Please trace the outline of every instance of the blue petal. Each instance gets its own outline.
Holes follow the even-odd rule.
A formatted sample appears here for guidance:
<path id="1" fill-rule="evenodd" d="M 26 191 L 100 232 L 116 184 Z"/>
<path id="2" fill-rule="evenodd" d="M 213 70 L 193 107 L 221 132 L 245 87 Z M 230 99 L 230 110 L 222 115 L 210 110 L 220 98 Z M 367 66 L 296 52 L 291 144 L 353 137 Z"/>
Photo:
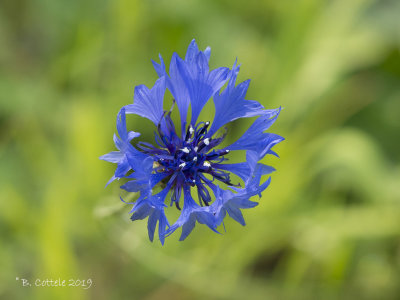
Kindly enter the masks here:
<path id="1" fill-rule="evenodd" d="M 181 123 L 182 126 L 185 123 L 187 118 L 187 113 L 190 101 L 189 100 L 189 95 L 188 90 L 182 77 L 178 69 L 178 61 L 183 61 L 175 52 L 171 59 L 169 71 L 170 76 L 167 80 L 167 86 L 176 101 L 180 113 Z"/>
<path id="2" fill-rule="evenodd" d="M 166 188 L 157 194 L 153 195 L 146 196 L 138 200 L 135 204 L 132 210 L 133 214 L 131 217 L 132 220 L 142 219 L 149 215 L 148 222 L 148 229 L 149 239 L 153 242 L 155 229 L 158 221 L 159 231 L 159 238 L 162 245 L 164 242 L 166 227 L 169 227 L 169 223 L 165 215 L 164 209 L 165 205 L 164 202 L 167 195 L 169 191 L 170 187 L 166 187 Z"/>
<path id="3" fill-rule="evenodd" d="M 118 114 L 117 117 L 117 131 L 122 141 L 126 142 L 127 143 L 131 141 L 132 139 L 140 136 L 140 133 L 132 131 L 128 132 L 127 130 L 126 123 L 126 112 L 125 108 L 122 108 Z"/>
<path id="4" fill-rule="evenodd" d="M 131 180 L 133 181 L 130 181 L 121 186 L 120 187 L 120 188 L 125 190 L 129 192 L 138 192 L 146 188 L 149 185 L 146 183 L 144 183 L 140 181 L 135 180 Z"/>
<path id="5" fill-rule="evenodd" d="M 147 188 L 151 189 L 163 179 L 167 177 L 170 174 L 166 173 L 159 173 L 153 174 L 149 173 L 148 177 L 135 179 L 127 182 L 123 185 L 120 188 L 125 190 L 129 192 L 138 192 Z M 136 175 L 135 173 L 131 175 Z"/>
<path id="6" fill-rule="evenodd" d="M 131 169 L 131 167 L 126 158 L 126 156 L 124 156 L 124 158 L 119 162 L 114 175 L 116 178 L 120 178 L 124 177 L 127 172 Z"/>
<path id="7" fill-rule="evenodd" d="M 177 104 L 179 110 L 181 121 L 181 127 L 183 132 L 187 119 L 187 112 L 189 107 L 189 103 L 194 103 L 198 100 L 190 100 L 193 95 L 197 99 L 196 92 L 189 93 L 187 79 L 182 73 L 188 70 L 182 71 L 182 65 L 185 65 L 189 71 L 188 72 L 192 71 L 195 73 L 201 72 L 203 76 L 200 76 L 203 80 L 198 83 L 202 86 L 207 85 L 215 85 L 210 93 L 210 97 L 206 95 L 202 102 L 205 102 L 197 107 L 196 108 L 196 112 L 192 114 L 192 122 L 194 125 L 199 113 L 204 105 L 208 100 L 226 81 L 227 68 L 222 68 L 219 70 L 215 70 L 209 74 L 208 71 L 208 62 L 210 58 L 211 50 L 209 46 L 202 52 L 201 50 L 200 52 L 194 38 L 189 45 L 184 61 L 175 52 L 172 56 L 169 69 L 169 76 L 167 75 L 164 62 L 160 54 L 160 63 L 152 61 L 154 67 L 157 73 L 160 77 L 165 76 L 167 88 L 170 90 Z M 203 83 L 206 79 L 202 77 L 209 77 L 207 83 Z M 221 76 L 226 76 L 223 78 L 218 78 Z M 198 90 L 203 89 L 198 86 Z M 195 77 L 193 80 L 197 80 Z"/>
<path id="8" fill-rule="evenodd" d="M 193 199 L 190 193 L 190 187 L 184 186 L 184 204 L 182 212 L 180 216 L 176 222 L 166 231 L 166 236 L 170 235 L 173 231 L 174 232 L 177 228 L 182 227 L 182 233 L 180 239 L 180 241 L 184 240 L 190 233 L 193 229 L 197 220 L 201 224 L 205 224 L 212 230 L 217 233 L 219 233 L 216 229 L 215 219 L 213 214 L 210 212 L 209 207 L 200 207 Z"/>
<path id="9" fill-rule="evenodd" d="M 263 164 L 260 163 L 260 164 L 257 165 L 260 166 L 261 170 L 261 174 L 264 175 L 270 174 L 271 173 L 277 170 L 271 166 L 270 166 Z"/>
<path id="10" fill-rule="evenodd" d="M 133 221 L 137 220 L 141 220 L 145 218 L 150 215 L 152 211 L 152 207 L 151 206 L 147 204 L 144 204 L 138 208 L 137 209 L 131 217 L 132 222 Z"/>
<path id="11" fill-rule="evenodd" d="M 191 215 L 187 221 L 183 224 L 182 228 L 182 232 L 179 240 L 182 241 L 192 232 L 195 226 L 196 220 L 195 216 L 193 215 Z"/>
<path id="12" fill-rule="evenodd" d="M 245 222 L 242 214 L 239 209 L 250 208 L 258 205 L 258 203 L 248 200 L 252 195 L 248 193 L 247 189 L 242 189 L 242 191 L 236 194 L 231 191 L 227 190 L 221 190 L 218 192 L 216 194 L 217 199 L 210 207 L 214 212 L 216 216 L 216 221 L 219 226 L 222 222 L 227 212 L 234 220 L 235 220 L 244 226 Z"/>
<path id="13" fill-rule="evenodd" d="M 132 131 L 128 132 L 127 133 L 126 122 L 126 113 L 125 108 L 122 108 L 119 112 L 117 116 L 116 125 L 117 123 L 117 131 L 119 135 L 119 139 L 115 133 L 113 137 L 113 138 L 115 145 L 121 152 L 125 153 L 127 149 L 128 148 L 133 146 L 129 143 L 132 139 L 140 136 L 140 133 Z"/>
<path id="14" fill-rule="evenodd" d="M 270 154 L 275 153 L 270 149 L 274 146 L 284 140 L 284 138 L 283 137 L 276 134 L 268 133 L 265 138 L 259 146 L 258 150 L 257 150 L 260 154 L 260 159 L 264 157 L 266 154 Z"/>
<path id="15" fill-rule="evenodd" d="M 116 147 L 121 151 L 114 151 L 100 157 L 100 159 L 106 160 L 118 164 L 114 175 L 107 184 L 118 178 L 124 177 L 127 172 L 133 167 L 128 161 L 127 156 L 131 156 L 135 157 L 139 160 L 144 160 L 147 156 L 134 148 L 130 142 L 134 138 L 140 136 L 140 133 L 134 132 L 133 131 L 127 132 L 126 123 L 126 119 L 125 110 L 123 107 L 117 115 L 117 130 L 120 137 L 119 138 L 115 133 L 113 137 Z"/>
<path id="16" fill-rule="evenodd" d="M 219 68 L 209 72 L 208 62 L 207 58 L 203 52 L 199 52 L 196 56 L 194 63 L 189 63 L 180 60 L 176 60 L 178 69 L 184 81 L 189 94 L 192 108 L 192 113 L 191 124 L 194 125 L 202 109 L 209 99 L 224 85 L 227 80 L 227 76 L 229 72 L 229 68 Z"/>
<path id="17" fill-rule="evenodd" d="M 159 238 L 162 245 L 164 245 L 166 228 L 168 226 L 169 228 L 169 223 L 164 212 L 164 210 L 160 211 L 158 230 L 159 230 Z"/>
<path id="18" fill-rule="evenodd" d="M 254 151 L 247 151 L 246 154 L 246 159 L 248 168 L 250 169 L 250 173 L 254 176 L 254 173 L 256 169 L 257 166 L 262 176 L 263 175 L 269 174 L 275 171 L 273 167 L 259 163 L 257 162 L 262 158 L 258 152 Z M 251 178 L 250 176 L 247 178 Z"/>
<path id="19" fill-rule="evenodd" d="M 258 203 L 250 200 L 250 198 L 256 195 L 260 196 L 262 191 L 266 189 L 270 183 L 271 179 L 270 177 L 260 185 L 261 176 L 273 170 L 271 167 L 258 163 L 258 156 L 256 152 L 249 151 L 247 158 L 248 167 L 251 171 L 251 175 L 245 181 L 246 185 L 244 189 L 231 187 L 237 192 L 235 193 L 229 190 L 223 190 L 217 186 L 213 189 L 216 199 L 210 207 L 210 211 L 216 216 L 216 224 L 220 225 L 227 214 L 239 223 L 244 226 L 245 222 L 240 209 L 246 209 L 254 207 L 258 205 Z"/>
<path id="20" fill-rule="evenodd" d="M 209 61 L 211 53 L 211 49 L 212 48 L 208 47 L 204 50 L 204 53 L 207 59 L 207 61 Z"/>
<path id="21" fill-rule="evenodd" d="M 260 159 L 270 152 L 272 147 L 283 140 L 285 139 L 278 135 L 270 133 L 264 133 L 275 121 L 278 116 L 280 110 L 276 110 L 276 115 L 272 118 L 268 115 L 260 116 L 241 137 L 235 142 L 231 145 L 225 148 L 232 150 L 249 150 L 254 151 L 258 153 Z"/>
<path id="22" fill-rule="evenodd" d="M 240 67 L 236 67 L 236 61 L 231 71 L 229 82 L 227 88 L 220 94 L 216 93 L 214 96 L 215 114 L 214 120 L 207 136 L 211 136 L 220 128 L 224 125 L 239 118 L 250 117 L 261 115 L 267 115 L 270 117 L 277 112 L 274 110 L 264 110 L 264 107 L 256 101 L 248 100 L 244 100 L 249 86 L 250 80 L 244 81 L 235 87 L 236 78 Z"/>
<path id="23" fill-rule="evenodd" d="M 112 182 L 116 179 L 118 179 L 114 176 L 116 175 L 113 175 L 106 184 L 105 187 L 106 187 Z"/>
<path id="24" fill-rule="evenodd" d="M 248 163 L 238 163 L 236 164 L 213 164 L 213 167 L 219 169 L 228 171 L 233 173 L 238 176 L 245 182 L 247 181 L 251 174 L 251 170 L 249 167 Z"/>
<path id="25" fill-rule="evenodd" d="M 135 171 L 132 175 L 129 176 L 129 178 L 142 179 L 144 178 L 149 179 L 150 175 L 151 175 L 154 159 L 153 157 L 149 156 L 144 157 L 144 158 L 140 157 L 139 160 L 134 154 L 130 153 L 127 154 L 127 159 L 130 164 L 136 166 Z M 142 154 L 142 153 L 138 151 L 138 152 Z"/>
<path id="26" fill-rule="evenodd" d="M 194 61 L 196 57 L 199 52 L 199 51 L 196 41 L 195 43 L 195 39 L 193 39 L 189 45 L 187 51 L 185 58 L 185 61 L 188 62 L 192 62 Z"/>
<path id="27" fill-rule="evenodd" d="M 196 42 L 195 39 L 193 39 L 188 47 L 187 52 L 185 57 L 185 61 L 189 63 L 194 62 L 196 57 L 200 51 Z M 211 49 L 210 47 L 206 47 L 206 48 L 203 52 L 207 59 L 207 61 L 209 61 L 211 53 Z"/>
<path id="28" fill-rule="evenodd" d="M 142 190 L 150 190 L 158 183 L 167 176 L 170 174 L 166 173 L 153 173 L 153 165 L 154 159 L 151 157 L 147 157 L 144 159 L 137 159 L 129 153 L 127 156 L 129 165 L 133 165 L 134 172 L 125 178 L 130 178 L 135 179 L 128 182 L 121 186 L 121 188 L 130 192 L 138 192 Z"/>
<path id="29" fill-rule="evenodd" d="M 140 133 L 132 131 L 128 132 L 127 142 L 128 141 L 129 143 L 132 139 L 140 136 Z"/>
<path id="30" fill-rule="evenodd" d="M 135 87 L 134 96 L 134 103 L 126 106 L 125 105 L 126 113 L 135 114 L 146 118 L 150 120 L 157 126 L 161 119 L 163 115 L 163 103 L 164 93 L 166 88 L 165 77 L 160 77 L 156 82 L 152 89 L 148 89 L 145 85 L 140 85 Z"/>
<path id="31" fill-rule="evenodd" d="M 243 226 L 246 226 L 245 221 L 241 212 L 239 208 L 234 205 L 232 205 L 232 200 L 230 203 L 229 201 L 225 208 L 230 217 L 231 217 Z"/>
<path id="32" fill-rule="evenodd" d="M 121 150 L 121 152 L 124 152 L 125 146 L 126 143 L 125 143 L 123 139 L 122 141 L 115 133 L 113 136 L 113 140 L 115 145 L 118 150 Z"/>
<path id="33" fill-rule="evenodd" d="M 118 151 L 113 151 L 100 157 L 101 160 L 103 160 L 114 163 L 117 163 L 123 158 L 124 154 L 122 152 Z"/>
<path id="34" fill-rule="evenodd" d="M 261 178 L 262 174 L 262 168 L 263 167 L 258 164 L 254 173 L 254 175 L 251 180 L 249 180 L 243 193 L 242 194 L 246 196 L 251 197 L 257 195 L 261 196 L 261 192 L 265 190 L 269 185 L 271 180 L 271 176 L 264 182 L 260 185 Z"/>
<path id="35" fill-rule="evenodd" d="M 145 161 L 147 162 L 147 166 L 149 166 L 151 161 L 151 165 L 150 168 L 152 166 L 153 160 L 150 156 L 144 153 L 139 151 L 131 145 L 128 149 L 125 154 L 127 161 L 131 169 L 138 171 L 142 169 L 143 167 L 143 162 Z"/>
<path id="36" fill-rule="evenodd" d="M 153 60 L 152 61 L 153 66 L 157 73 L 159 77 L 162 77 L 167 75 L 166 73 L 166 69 L 165 64 L 161 55 L 162 54 L 159 54 L 160 62 L 160 64 L 159 64 Z"/>
<path id="37" fill-rule="evenodd" d="M 153 208 L 153 213 L 150 214 L 148 221 L 148 233 L 150 241 L 153 241 L 155 228 L 158 220 L 159 220 L 160 216 L 160 211 L 158 210 L 154 210 Z"/>

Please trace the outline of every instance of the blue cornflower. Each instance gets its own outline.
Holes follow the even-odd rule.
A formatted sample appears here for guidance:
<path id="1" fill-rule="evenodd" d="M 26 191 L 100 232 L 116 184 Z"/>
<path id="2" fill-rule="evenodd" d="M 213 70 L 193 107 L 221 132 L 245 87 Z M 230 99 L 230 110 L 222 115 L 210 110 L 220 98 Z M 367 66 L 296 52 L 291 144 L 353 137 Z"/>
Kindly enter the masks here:
<path id="1" fill-rule="evenodd" d="M 127 105 L 120 110 L 117 117 L 117 129 L 119 137 L 114 134 L 114 141 L 118 151 L 111 152 L 99 158 L 117 164 L 117 168 L 109 183 L 115 179 L 126 178 L 130 180 L 120 187 L 129 192 L 139 193 L 139 197 L 133 204 L 131 220 L 148 218 L 149 239 L 153 241 L 155 229 L 158 222 L 158 232 L 161 243 L 178 228 L 182 227 L 181 240 L 185 239 L 194 228 L 196 221 L 217 232 L 217 227 L 222 223 L 226 213 L 240 224 L 245 225 L 241 209 L 254 207 L 259 203 L 248 200 L 253 196 L 258 195 L 270 184 L 270 178 L 262 182 L 261 177 L 274 171 L 276 169 L 258 162 L 268 154 L 278 155 L 271 148 L 284 139 L 280 135 L 264 132 L 275 122 L 281 109 L 266 110 L 258 101 L 244 100 L 250 80 L 235 85 L 239 68 L 235 62 L 231 70 L 224 67 L 209 71 L 210 47 L 200 52 L 194 39 L 188 47 L 185 59 L 180 58 L 175 52 L 172 57 L 168 74 L 163 60 L 160 54 L 160 63 L 152 62 L 159 78 L 151 89 L 143 85 L 136 86 L 134 92 L 134 103 Z M 133 131 L 128 132 L 126 125 L 126 114 L 135 114 L 151 120 L 156 128 L 154 144 L 143 142 L 130 143 L 134 139 L 141 135 Z M 226 124 L 238 118 L 257 117 L 255 121 L 237 141 L 226 147 L 218 147 L 225 138 L 226 132 L 221 136 L 217 134 Z M 170 91 L 179 110 L 181 123 L 177 130 L 171 118 L 172 107 L 169 111 L 164 110 L 163 104 L 166 88 Z M 214 101 L 215 114 L 213 122 L 196 122 L 204 106 L 211 97 Z M 170 224 L 165 213 L 169 196 L 169 206 L 175 205 L 182 213 L 174 224 Z M 228 159 L 230 151 L 246 150 L 246 161 L 239 163 L 225 163 Z M 243 180 L 244 186 L 232 183 L 230 174 L 234 174 Z M 191 109 L 190 123 L 187 114 L 190 105 Z M 192 197 L 197 194 L 197 201 Z"/>

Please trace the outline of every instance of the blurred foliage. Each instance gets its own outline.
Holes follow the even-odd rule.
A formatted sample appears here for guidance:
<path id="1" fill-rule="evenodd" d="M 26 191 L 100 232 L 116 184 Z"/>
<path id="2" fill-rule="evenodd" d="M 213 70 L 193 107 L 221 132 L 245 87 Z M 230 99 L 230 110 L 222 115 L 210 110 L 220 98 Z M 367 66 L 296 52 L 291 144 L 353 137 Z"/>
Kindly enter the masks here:
<path id="1" fill-rule="evenodd" d="M 400 89 L 400 1 L 340 0 L 259 1 L 205 0 L 91 1 L 1 0 L 0 5 L 0 239 L 0 299 L 398 299 L 400 292 Z M 242 65 L 239 80 L 252 79 L 247 99 L 257 99 L 267 108 L 285 107 L 271 131 L 283 135 L 287 139 L 275 148 L 282 159 L 266 158 L 265 162 L 279 170 L 272 175 L 272 184 L 264 193 L 257 208 L 245 212 L 247 227 L 242 227 L 228 218 L 225 224 L 227 232 L 220 236 L 199 225 L 185 242 L 178 242 L 179 232 L 167 239 L 165 247 L 148 241 L 146 222 L 129 222 L 129 207 L 120 203 L 118 182 L 104 189 L 114 167 L 97 157 L 114 149 L 112 139 L 116 115 L 121 106 L 132 103 L 133 86 L 140 84 L 152 85 L 156 78 L 150 59 L 157 59 L 159 51 L 168 62 L 174 50 L 183 56 L 191 38 L 196 38 L 201 48 L 212 46 L 211 67 L 232 66 L 236 56 Z M 94 283 L 90 289 L 67 287 L 23 287 L 16 277 L 30 279 L 92 279 Z M 150 138 L 152 132 L 140 118 L 131 117 L 129 127 Z M 238 134 L 249 121 L 235 122 L 230 131 Z M 213 108 L 211 102 L 204 117 L 210 119 Z"/>

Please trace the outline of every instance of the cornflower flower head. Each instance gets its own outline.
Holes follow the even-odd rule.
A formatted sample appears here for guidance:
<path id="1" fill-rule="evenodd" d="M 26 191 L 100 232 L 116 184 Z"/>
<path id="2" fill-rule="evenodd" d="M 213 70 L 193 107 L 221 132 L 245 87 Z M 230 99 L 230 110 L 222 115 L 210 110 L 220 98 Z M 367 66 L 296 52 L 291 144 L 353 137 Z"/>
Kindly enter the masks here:
<path id="1" fill-rule="evenodd" d="M 109 183 L 116 179 L 125 178 L 129 180 L 120 187 L 129 192 L 139 193 L 137 200 L 133 203 L 131 220 L 148 219 L 149 240 L 153 241 L 157 222 L 159 239 L 163 245 L 165 238 L 182 226 L 181 240 L 185 240 L 197 223 L 204 224 L 214 231 L 218 233 L 217 227 L 222 223 L 226 214 L 244 226 L 245 224 L 241 209 L 252 208 L 259 203 L 250 200 L 251 196 L 260 195 L 269 186 L 270 178 L 264 181 L 260 178 L 276 169 L 258 162 L 268 154 L 277 155 L 271 148 L 285 138 L 265 131 L 276 121 L 281 109 L 265 109 L 258 101 L 244 100 L 250 80 L 236 84 L 239 67 L 235 62 L 231 70 L 225 67 L 209 70 L 210 47 L 200 52 L 194 39 L 190 44 L 184 60 L 174 53 L 172 57 L 168 74 L 161 54 L 159 63 L 153 61 L 153 65 L 159 77 L 151 89 L 143 85 L 136 86 L 134 92 L 134 103 L 123 107 L 117 115 L 117 128 L 118 136 L 114 134 L 114 141 L 118 150 L 99 157 L 104 160 L 117 164 L 116 170 Z M 148 119 L 155 124 L 154 144 L 140 141 L 132 144 L 132 140 L 137 139 L 141 133 L 126 130 L 126 114 L 134 114 Z M 249 117 L 257 117 L 254 122 L 237 141 L 225 147 L 220 146 L 227 134 L 218 135 L 225 125 L 235 120 Z M 213 121 L 198 122 L 198 118 L 203 108 L 210 98 L 214 100 L 215 113 Z M 238 163 L 226 163 L 232 151 L 246 151 L 246 161 Z M 170 224 L 164 212 L 174 205 L 181 213 L 175 223 Z M 170 91 L 174 98 L 172 107 L 168 110 L 164 110 L 163 104 L 166 88 Z M 170 115 L 175 103 L 180 113 L 180 126 L 175 126 Z M 238 176 L 243 181 L 244 187 L 231 181 L 231 174 Z M 191 116 L 189 122 L 187 113 L 191 106 Z M 159 187 L 159 192 L 153 192 Z"/>

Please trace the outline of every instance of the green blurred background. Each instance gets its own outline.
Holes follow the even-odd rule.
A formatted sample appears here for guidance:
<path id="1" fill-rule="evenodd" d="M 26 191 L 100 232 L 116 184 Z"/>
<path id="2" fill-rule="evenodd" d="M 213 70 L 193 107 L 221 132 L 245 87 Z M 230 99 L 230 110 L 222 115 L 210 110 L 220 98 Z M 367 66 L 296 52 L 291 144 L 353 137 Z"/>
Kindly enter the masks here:
<path id="1" fill-rule="evenodd" d="M 400 2 L 355 0 L 245 1 L 211 0 L 93 1 L 1 0 L 0 5 L 0 259 L 0 299 L 400 299 L 400 54 Z M 160 52 L 168 63 L 174 50 L 183 57 L 191 38 L 196 38 L 201 49 L 212 46 L 211 67 L 232 66 L 236 56 L 242 65 L 239 80 L 252 79 L 247 99 L 257 99 L 267 108 L 285 107 L 271 131 L 287 138 L 275 148 L 282 158 L 267 158 L 263 160 L 277 169 L 257 208 L 245 211 L 246 228 L 227 218 L 225 224 L 227 232 L 219 236 L 203 226 L 198 226 L 185 242 L 179 242 L 179 232 L 168 238 L 165 246 L 148 242 L 146 222 L 129 220 L 129 207 L 120 202 L 119 182 L 103 189 L 114 169 L 114 165 L 98 160 L 99 156 L 114 149 L 112 139 L 117 111 L 132 100 L 134 86 L 140 84 L 152 85 L 157 77 L 149 59 L 157 59 Z M 33 283 L 37 279 L 93 279 L 89 290 L 78 287 L 22 287 L 21 277 Z M 129 127 L 149 138 L 152 132 L 141 119 L 129 116 Z M 246 121 L 233 126 L 239 131 L 250 123 Z M 206 108 L 211 119 L 212 102 Z"/>

